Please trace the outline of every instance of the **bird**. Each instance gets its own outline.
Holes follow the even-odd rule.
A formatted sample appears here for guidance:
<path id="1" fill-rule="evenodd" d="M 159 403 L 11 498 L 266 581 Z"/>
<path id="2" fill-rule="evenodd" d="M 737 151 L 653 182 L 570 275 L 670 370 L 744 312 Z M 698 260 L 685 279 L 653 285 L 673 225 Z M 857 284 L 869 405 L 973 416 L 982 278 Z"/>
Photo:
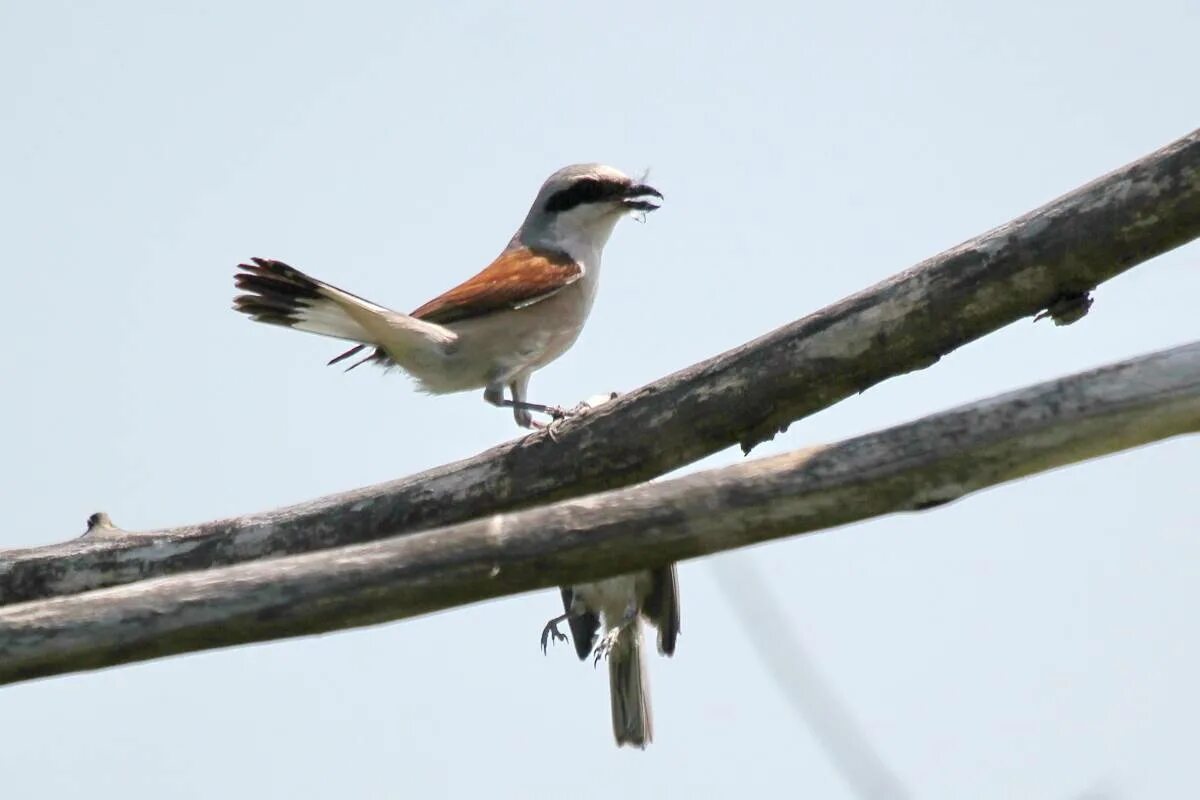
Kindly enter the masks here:
<path id="1" fill-rule="evenodd" d="M 356 342 L 353 347 L 328 361 L 333 365 L 373 348 L 346 370 L 370 362 L 386 368 L 397 367 L 415 379 L 420 389 L 435 394 L 482 389 L 485 402 L 511 408 L 518 426 L 536 428 L 533 412 L 558 420 L 570 413 L 560 407 L 529 402 L 527 394 L 531 374 L 563 354 L 578 338 L 596 295 L 603 248 L 621 217 L 657 210 L 664 197 L 658 190 L 607 165 L 590 163 L 570 165 L 553 173 L 541 186 L 521 226 L 498 257 L 479 273 L 405 315 L 313 278 L 279 260 L 256 258 L 238 265 L 234 309 L 257 321 Z M 608 659 L 615 741 L 643 748 L 653 738 L 642 654 L 641 617 L 659 626 L 659 651 L 672 655 L 679 630 L 677 579 L 674 565 L 561 588 L 565 613 L 546 624 L 542 634 L 543 652 L 549 637 L 565 640 L 556 623 L 568 620 L 579 658 Z"/>
<path id="2" fill-rule="evenodd" d="M 594 664 L 605 658 L 608 666 L 613 734 L 618 747 L 626 745 L 644 749 L 653 737 L 647 678 L 642 657 L 641 619 L 646 618 L 658 628 L 657 646 L 661 655 L 673 656 L 680 629 L 680 611 L 676 565 L 670 565 L 561 588 L 564 613 L 546 623 L 541 636 L 543 653 L 550 642 L 568 638 L 557 629 L 560 622 L 568 622 L 577 655 L 583 661 L 593 654 Z M 602 627 L 604 632 L 596 639 Z"/>
<path id="3" fill-rule="evenodd" d="M 618 221 L 627 214 L 656 211 L 664 196 L 656 189 L 604 164 L 590 163 L 566 166 L 551 174 L 539 190 L 521 226 L 497 258 L 477 274 L 404 315 L 307 275 L 279 260 L 258 258 L 239 264 L 234 283 L 243 293 L 234 297 L 234 309 L 256 321 L 355 342 L 354 346 L 327 362 L 332 365 L 374 348 L 346 371 L 368 362 L 387 368 L 397 367 L 414 379 L 421 391 L 442 394 L 482 389 L 485 402 L 512 409 L 516 423 L 523 428 L 545 427 L 533 419 L 534 412 L 549 416 L 552 422 L 571 413 L 561 407 L 530 402 L 526 396 L 532 373 L 564 354 L 578 337 L 593 305 L 600 273 L 602 251 Z"/>

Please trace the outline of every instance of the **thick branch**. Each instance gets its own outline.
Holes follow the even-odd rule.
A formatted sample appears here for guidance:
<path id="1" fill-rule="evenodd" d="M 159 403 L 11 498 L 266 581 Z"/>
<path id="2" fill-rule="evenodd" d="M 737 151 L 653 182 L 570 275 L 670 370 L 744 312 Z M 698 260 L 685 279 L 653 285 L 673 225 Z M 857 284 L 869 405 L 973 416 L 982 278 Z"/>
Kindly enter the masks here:
<path id="1" fill-rule="evenodd" d="M 438 529 L 370 543 L 139 582 L 75 596 L 16 605 L 0 611 L 0 683 L 203 649 L 377 623 L 537 588 L 571 583 L 829 527 L 894 511 L 930 508 L 979 489 L 1058 466 L 1200 429 L 1200 347 L 1199 343 L 1013 393 L 837 444 Z M 531 620 L 530 647 L 540 622 Z"/>
<path id="2" fill-rule="evenodd" d="M 0 558 L 0 604 L 73 593 L 176 572 L 371 540 L 635 483 L 664 473 L 738 442 L 747 450 L 794 421 L 893 376 L 928 366 L 955 348 L 1047 307 L 1058 321 L 1068 321 L 1087 310 L 1084 294 L 1104 280 L 1200 235 L 1200 134 L 1199 130 L 1036 211 L 952 249 L 882 283 L 743 346 L 648 385 L 562 427 L 556 444 L 540 434 L 497 447 L 476 457 L 405 479 L 273 512 L 137 536 L 110 529 L 65 545 L 9 552 Z"/>

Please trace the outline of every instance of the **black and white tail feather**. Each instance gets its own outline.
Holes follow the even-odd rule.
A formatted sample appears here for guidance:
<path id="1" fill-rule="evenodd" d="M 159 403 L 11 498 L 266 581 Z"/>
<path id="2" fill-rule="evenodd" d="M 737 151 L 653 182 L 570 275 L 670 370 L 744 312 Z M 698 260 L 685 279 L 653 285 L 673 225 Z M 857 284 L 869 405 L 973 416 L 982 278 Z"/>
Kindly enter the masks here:
<path id="1" fill-rule="evenodd" d="M 396 313 L 331 285 L 314 279 L 283 262 L 271 259 L 251 258 L 252 263 L 238 264 L 240 271 L 235 277 L 235 285 L 246 293 L 234 297 L 234 308 L 257 321 L 359 343 L 327 363 L 333 365 L 359 353 L 368 347 L 375 346 L 373 353 L 347 367 L 347 371 L 369 361 L 375 361 L 386 365 L 391 361 L 385 351 L 374 342 L 374 337 L 355 317 L 350 309 L 357 307 L 367 314 L 383 317 Z"/>

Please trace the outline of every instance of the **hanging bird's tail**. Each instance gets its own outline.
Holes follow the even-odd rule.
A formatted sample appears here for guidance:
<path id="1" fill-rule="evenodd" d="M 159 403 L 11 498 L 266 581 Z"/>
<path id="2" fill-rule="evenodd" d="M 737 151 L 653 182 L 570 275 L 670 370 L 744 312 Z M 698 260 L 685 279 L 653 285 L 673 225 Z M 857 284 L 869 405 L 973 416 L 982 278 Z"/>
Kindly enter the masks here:
<path id="1" fill-rule="evenodd" d="M 628 744 L 642 749 L 652 741 L 652 725 L 648 694 L 648 686 L 642 658 L 642 637 L 639 622 L 635 619 L 621 629 L 616 641 L 608 655 L 613 731 L 618 746 Z"/>

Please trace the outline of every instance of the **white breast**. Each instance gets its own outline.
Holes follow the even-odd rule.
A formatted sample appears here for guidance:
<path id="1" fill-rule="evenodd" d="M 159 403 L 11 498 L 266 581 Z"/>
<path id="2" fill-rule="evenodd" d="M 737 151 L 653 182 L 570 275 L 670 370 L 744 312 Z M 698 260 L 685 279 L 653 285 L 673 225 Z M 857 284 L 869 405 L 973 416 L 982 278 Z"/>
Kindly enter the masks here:
<path id="1" fill-rule="evenodd" d="M 641 593 L 645 587 L 639 585 L 642 574 L 636 573 L 618 576 L 593 583 L 580 584 L 572 587 L 572 591 L 589 610 L 601 612 L 605 625 L 609 627 L 619 622 L 630 608 L 640 607 Z"/>

